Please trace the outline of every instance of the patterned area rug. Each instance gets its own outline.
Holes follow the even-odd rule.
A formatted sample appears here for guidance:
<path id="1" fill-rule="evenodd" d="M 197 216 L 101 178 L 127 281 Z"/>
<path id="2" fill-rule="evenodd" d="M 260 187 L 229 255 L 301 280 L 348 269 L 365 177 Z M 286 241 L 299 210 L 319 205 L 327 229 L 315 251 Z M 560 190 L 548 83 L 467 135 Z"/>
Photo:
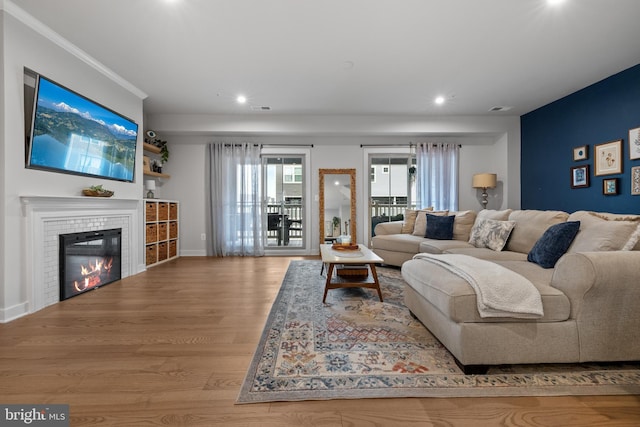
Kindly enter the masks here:
<path id="1" fill-rule="evenodd" d="M 380 303 L 374 290 L 357 288 L 329 290 L 326 304 L 322 304 L 325 277 L 320 275 L 321 261 L 292 261 L 266 323 L 263 333 L 236 403 L 334 399 L 398 397 L 462 397 L 640 394 L 640 364 L 519 365 L 494 367 L 485 375 L 464 375 L 455 363 L 453 357 L 423 325 L 412 317 L 403 303 L 403 282 L 399 269 L 378 268 L 384 302 Z"/>

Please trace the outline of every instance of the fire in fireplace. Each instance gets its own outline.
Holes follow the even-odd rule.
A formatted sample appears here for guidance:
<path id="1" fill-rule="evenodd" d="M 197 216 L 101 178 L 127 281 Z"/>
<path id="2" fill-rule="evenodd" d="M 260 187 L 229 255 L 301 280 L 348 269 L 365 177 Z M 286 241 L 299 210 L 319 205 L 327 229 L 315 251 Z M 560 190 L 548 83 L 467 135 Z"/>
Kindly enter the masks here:
<path id="1" fill-rule="evenodd" d="M 60 300 L 64 300 L 121 279 L 121 229 L 110 229 L 112 230 L 93 231 L 59 235 L 60 252 Z"/>

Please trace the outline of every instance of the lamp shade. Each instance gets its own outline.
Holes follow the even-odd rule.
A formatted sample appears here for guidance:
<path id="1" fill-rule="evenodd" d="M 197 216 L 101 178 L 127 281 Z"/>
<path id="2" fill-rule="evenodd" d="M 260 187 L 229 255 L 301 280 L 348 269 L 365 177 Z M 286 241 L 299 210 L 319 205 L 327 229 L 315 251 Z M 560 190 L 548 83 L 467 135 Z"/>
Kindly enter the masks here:
<path id="1" fill-rule="evenodd" d="M 149 180 L 145 181 L 146 190 L 154 190 L 156 189 L 155 180 Z"/>
<path id="2" fill-rule="evenodd" d="M 472 186 L 474 188 L 495 188 L 497 184 L 497 175 L 492 173 L 481 173 L 473 175 Z"/>

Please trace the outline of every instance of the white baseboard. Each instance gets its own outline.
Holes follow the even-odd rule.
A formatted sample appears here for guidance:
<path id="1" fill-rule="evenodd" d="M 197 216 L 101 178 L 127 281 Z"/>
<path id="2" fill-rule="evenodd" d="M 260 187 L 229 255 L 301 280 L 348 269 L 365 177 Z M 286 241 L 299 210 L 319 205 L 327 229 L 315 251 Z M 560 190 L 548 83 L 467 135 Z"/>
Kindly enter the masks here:
<path id="1" fill-rule="evenodd" d="M 28 305 L 26 302 L 19 304 L 15 305 L 6 309 L 0 309 L 0 323 L 7 323 L 29 314 Z"/>
<path id="2" fill-rule="evenodd" d="M 201 256 L 203 257 L 208 255 L 206 255 L 206 250 L 180 250 L 179 256 Z"/>

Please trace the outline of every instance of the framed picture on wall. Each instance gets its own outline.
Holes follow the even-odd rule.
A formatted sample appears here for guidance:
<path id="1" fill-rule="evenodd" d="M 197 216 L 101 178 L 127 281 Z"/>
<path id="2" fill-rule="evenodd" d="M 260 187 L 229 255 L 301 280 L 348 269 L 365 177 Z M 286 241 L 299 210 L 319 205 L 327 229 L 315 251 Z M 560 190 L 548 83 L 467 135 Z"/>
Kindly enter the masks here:
<path id="1" fill-rule="evenodd" d="M 615 174 L 622 173 L 622 139 L 601 144 L 595 145 L 594 148 L 595 176 Z"/>
<path id="2" fill-rule="evenodd" d="M 618 179 L 616 178 L 611 178 L 609 179 L 604 179 L 603 182 L 603 194 L 606 195 L 614 195 L 618 194 Z"/>
<path id="3" fill-rule="evenodd" d="M 636 166 L 631 168 L 631 194 L 634 195 L 640 195 L 640 166 Z"/>
<path id="4" fill-rule="evenodd" d="M 583 165 L 579 166 L 571 167 L 571 189 L 578 188 L 582 188 L 589 187 L 589 165 Z"/>
<path id="5" fill-rule="evenodd" d="M 630 159 L 632 160 L 636 159 L 640 159 L 640 127 L 632 129 L 629 130 L 629 147 Z"/>
<path id="6" fill-rule="evenodd" d="M 587 160 L 588 158 L 588 148 L 587 144 L 582 146 L 576 147 L 573 150 L 573 159 L 574 161 Z"/>

